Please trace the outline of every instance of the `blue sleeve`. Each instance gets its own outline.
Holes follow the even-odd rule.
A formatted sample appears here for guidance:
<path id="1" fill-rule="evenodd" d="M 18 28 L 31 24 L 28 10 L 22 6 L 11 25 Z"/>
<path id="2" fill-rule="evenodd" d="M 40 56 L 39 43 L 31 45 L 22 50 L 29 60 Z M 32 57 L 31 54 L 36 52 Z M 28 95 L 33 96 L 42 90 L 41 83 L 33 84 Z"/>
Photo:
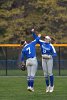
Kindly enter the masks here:
<path id="1" fill-rule="evenodd" d="M 52 56 L 53 58 L 57 56 L 57 53 L 54 53 Z"/>
<path id="2" fill-rule="evenodd" d="M 55 48 L 53 48 L 52 52 L 53 50 L 53 55 L 52 56 L 53 58 L 57 56 L 57 54 Z"/>
<path id="3" fill-rule="evenodd" d="M 22 50 L 21 55 L 21 61 L 24 61 L 24 54 Z"/>
<path id="4" fill-rule="evenodd" d="M 38 36 L 34 33 L 36 32 L 31 32 L 35 40 Z"/>
<path id="5" fill-rule="evenodd" d="M 52 56 L 53 58 L 57 56 L 56 50 L 55 49 L 53 45 L 51 43 L 52 51 Z"/>
<path id="6" fill-rule="evenodd" d="M 39 42 L 40 38 L 41 37 L 37 37 L 34 41 L 31 42 L 35 45 Z"/>
<path id="7" fill-rule="evenodd" d="M 39 37 L 34 33 L 36 32 L 31 32 L 35 40 L 36 39 L 37 39 L 37 43 L 40 44 L 41 43 L 40 39 L 36 38 Z"/>

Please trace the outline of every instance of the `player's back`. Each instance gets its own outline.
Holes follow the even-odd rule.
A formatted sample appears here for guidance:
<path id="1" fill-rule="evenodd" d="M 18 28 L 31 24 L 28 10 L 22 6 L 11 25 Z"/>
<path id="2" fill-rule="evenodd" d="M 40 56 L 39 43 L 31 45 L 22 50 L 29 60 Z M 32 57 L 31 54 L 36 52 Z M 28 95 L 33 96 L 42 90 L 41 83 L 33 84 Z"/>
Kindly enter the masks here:
<path id="1" fill-rule="evenodd" d="M 23 49 L 23 53 L 25 54 L 27 58 L 31 58 L 36 57 L 36 50 L 35 46 L 33 42 L 30 43 L 25 45 Z"/>

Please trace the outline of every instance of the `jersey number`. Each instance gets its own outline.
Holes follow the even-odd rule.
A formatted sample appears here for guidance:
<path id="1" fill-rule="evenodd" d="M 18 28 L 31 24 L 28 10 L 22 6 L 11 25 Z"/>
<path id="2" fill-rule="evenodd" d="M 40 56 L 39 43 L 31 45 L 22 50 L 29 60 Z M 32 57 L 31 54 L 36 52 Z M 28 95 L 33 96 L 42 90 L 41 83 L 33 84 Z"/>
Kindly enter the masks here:
<path id="1" fill-rule="evenodd" d="M 26 50 L 30 51 L 29 52 L 29 55 L 31 53 L 30 48 L 29 46 Z"/>
<path id="2" fill-rule="evenodd" d="M 43 53 L 46 53 L 46 51 L 47 50 L 43 49 Z"/>

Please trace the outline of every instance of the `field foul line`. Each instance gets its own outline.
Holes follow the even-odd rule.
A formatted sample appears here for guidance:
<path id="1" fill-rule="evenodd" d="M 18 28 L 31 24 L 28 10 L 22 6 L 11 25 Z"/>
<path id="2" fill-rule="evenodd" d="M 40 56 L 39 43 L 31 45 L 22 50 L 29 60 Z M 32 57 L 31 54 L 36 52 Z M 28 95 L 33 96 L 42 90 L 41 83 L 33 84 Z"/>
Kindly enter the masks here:
<path id="1" fill-rule="evenodd" d="M 28 77 L 26 76 L 0 76 L 1 77 L 7 77 L 5 78 L 10 77 Z M 55 77 L 59 77 L 57 78 L 63 77 L 67 77 L 67 76 L 53 76 Z M 41 77 L 45 77 L 43 76 L 34 76 L 39 78 Z"/>

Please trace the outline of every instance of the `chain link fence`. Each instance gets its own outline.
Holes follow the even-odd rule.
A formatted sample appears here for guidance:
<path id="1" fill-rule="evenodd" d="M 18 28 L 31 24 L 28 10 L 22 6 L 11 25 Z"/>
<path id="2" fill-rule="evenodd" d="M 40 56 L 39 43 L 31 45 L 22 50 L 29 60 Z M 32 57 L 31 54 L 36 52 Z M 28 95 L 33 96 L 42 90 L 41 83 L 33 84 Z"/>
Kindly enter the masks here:
<path id="1" fill-rule="evenodd" d="M 19 46 L 13 47 L 15 46 L 9 47 L 11 46 L 6 46 L 2 47 L 1 45 L 0 50 L 0 76 L 26 76 L 26 71 L 22 71 L 20 70 L 19 65 L 21 63 L 20 61 L 21 49 L 23 49 Z M 63 47 L 65 46 L 59 46 L 55 47 L 57 52 L 57 56 L 58 57 L 54 58 L 53 71 L 54 75 L 58 75 L 56 76 L 60 75 L 63 76 L 67 76 L 67 46 Z M 36 47 L 37 51 L 36 49 L 37 53 L 38 65 L 38 69 L 36 75 L 38 76 L 42 76 L 43 74 L 42 65 L 41 56 L 40 47 Z"/>

